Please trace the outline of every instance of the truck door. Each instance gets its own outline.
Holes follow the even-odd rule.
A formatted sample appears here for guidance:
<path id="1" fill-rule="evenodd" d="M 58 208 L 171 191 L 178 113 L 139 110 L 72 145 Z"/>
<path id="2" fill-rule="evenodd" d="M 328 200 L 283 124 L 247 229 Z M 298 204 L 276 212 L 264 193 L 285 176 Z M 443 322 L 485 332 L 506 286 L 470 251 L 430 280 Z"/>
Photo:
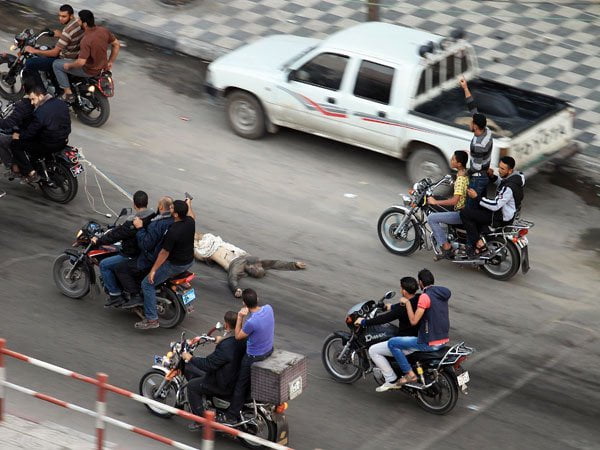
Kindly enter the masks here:
<path id="1" fill-rule="evenodd" d="M 348 56 L 334 53 L 325 52 L 315 56 L 290 73 L 287 83 L 278 87 L 284 92 L 280 96 L 284 120 L 292 127 L 318 134 L 322 134 L 342 140 L 345 136 L 348 124 L 347 110 L 341 107 L 339 102 L 344 94 L 340 90 L 349 60 Z"/>
<path id="2" fill-rule="evenodd" d="M 384 153 L 396 156 L 400 151 L 400 143 L 407 129 L 400 117 L 406 113 L 405 109 L 393 105 L 394 90 L 402 88 L 394 80 L 397 71 L 392 67 L 366 60 L 356 62 L 359 70 L 355 70 L 356 76 L 351 94 L 347 96 L 345 106 L 351 111 L 349 137 L 353 143 Z"/>

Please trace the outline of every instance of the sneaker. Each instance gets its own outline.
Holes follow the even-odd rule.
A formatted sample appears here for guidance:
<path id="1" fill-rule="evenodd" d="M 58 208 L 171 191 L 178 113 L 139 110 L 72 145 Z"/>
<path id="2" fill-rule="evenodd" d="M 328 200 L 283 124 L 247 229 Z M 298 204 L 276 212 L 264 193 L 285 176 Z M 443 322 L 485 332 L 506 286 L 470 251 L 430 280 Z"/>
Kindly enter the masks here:
<path id="1" fill-rule="evenodd" d="M 217 422 L 227 426 L 234 426 L 240 422 L 239 417 L 238 419 L 235 415 L 228 413 L 224 413 L 226 414 L 219 414 L 217 417 Z"/>
<path id="2" fill-rule="evenodd" d="M 192 432 L 196 432 L 201 430 L 202 429 L 202 425 L 200 423 L 196 422 L 191 422 L 193 423 L 188 424 L 188 430 Z"/>
<path id="3" fill-rule="evenodd" d="M 121 294 L 117 295 L 110 295 L 107 300 L 104 306 L 105 308 L 114 307 L 118 307 L 127 301 Z"/>
<path id="4" fill-rule="evenodd" d="M 126 302 L 120 305 L 120 308 L 125 309 L 131 309 L 139 306 L 143 306 L 144 302 L 143 303 L 143 298 L 139 295 L 131 295 L 131 298 Z"/>
<path id="5" fill-rule="evenodd" d="M 144 319 L 141 321 L 134 324 L 135 328 L 138 329 L 145 330 L 159 328 L 159 324 L 158 320 L 152 320 Z"/>
<path id="6" fill-rule="evenodd" d="M 386 392 L 386 391 L 399 388 L 396 384 L 397 380 L 396 380 L 392 382 L 391 383 L 386 381 L 381 385 L 376 388 L 376 392 Z"/>

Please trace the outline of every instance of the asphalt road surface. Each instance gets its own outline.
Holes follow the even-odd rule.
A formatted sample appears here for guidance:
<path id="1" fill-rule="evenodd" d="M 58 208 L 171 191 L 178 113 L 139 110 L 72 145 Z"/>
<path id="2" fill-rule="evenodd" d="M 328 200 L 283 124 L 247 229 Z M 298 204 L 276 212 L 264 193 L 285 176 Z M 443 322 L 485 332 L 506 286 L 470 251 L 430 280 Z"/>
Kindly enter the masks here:
<path id="1" fill-rule="evenodd" d="M 537 224 L 529 235 L 532 271 L 507 282 L 495 282 L 478 271 L 444 262 L 433 263 L 431 253 L 419 252 L 406 259 L 387 252 L 377 240 L 376 224 L 379 214 L 407 189 L 404 163 L 363 150 L 286 130 L 257 142 L 240 139 L 229 131 L 223 111 L 200 97 L 203 64 L 127 41 L 114 70 L 116 90 L 109 122 L 100 129 L 87 128 L 74 120 L 71 142 L 81 147 L 88 159 L 127 191 L 147 190 L 153 203 L 164 193 L 181 198 L 186 190 L 194 195 L 198 229 L 214 233 L 258 256 L 307 261 L 307 271 L 271 273 L 263 280 L 245 280 L 244 286 L 257 288 L 262 302 L 273 305 L 276 317 L 276 347 L 308 355 L 310 374 L 305 392 L 288 409 L 292 447 L 301 449 L 484 448 L 597 448 L 600 436 L 597 425 L 600 400 L 598 335 L 600 274 L 597 248 L 600 214 L 593 196 L 588 203 L 576 192 L 557 186 L 570 184 L 563 172 L 535 177 L 527 182 L 523 216 Z M 8 195 L 0 200 L 0 336 L 7 338 L 10 348 L 91 376 L 100 370 L 109 374 L 111 383 L 137 392 L 140 376 L 183 330 L 196 334 L 209 329 L 229 309 L 237 310 L 241 305 L 227 290 L 225 274 L 218 267 L 196 264 L 197 310 L 176 330 L 135 331 L 133 314 L 103 309 L 103 294 L 72 301 L 59 293 L 51 278 L 52 259 L 72 243 L 76 230 L 90 218 L 109 222 L 93 211 L 85 193 L 86 188 L 97 209 L 106 212 L 92 170 L 88 170 L 76 199 L 68 205 L 51 204 L 29 187 L 0 180 Z M 462 396 L 451 415 L 440 417 L 423 412 L 413 400 L 400 393 L 375 393 L 375 382 L 369 377 L 350 386 L 335 383 L 327 375 L 319 359 L 322 342 L 331 331 L 344 328 L 345 310 L 362 299 L 378 297 L 390 289 L 398 290 L 398 279 L 426 267 L 434 271 L 437 282 L 451 288 L 451 337 L 478 348 L 466 365 L 472 377 L 468 396 Z M 93 406 L 95 395 L 92 387 L 9 360 L 8 379 L 87 407 Z M 153 418 L 142 405 L 110 395 L 109 415 L 196 446 L 201 436 L 189 433 L 184 420 Z M 10 391 L 8 411 L 68 425 L 92 433 L 92 420 Z M 0 48 L 7 47 L 14 31 L 35 18 L 11 17 L 0 7 Z M 109 427 L 108 438 L 126 448 L 154 448 L 153 444 Z M 106 204 L 115 210 L 130 204 L 126 198 L 104 181 L 100 181 Z M 239 444 L 219 437 L 218 448 L 239 448 Z"/>

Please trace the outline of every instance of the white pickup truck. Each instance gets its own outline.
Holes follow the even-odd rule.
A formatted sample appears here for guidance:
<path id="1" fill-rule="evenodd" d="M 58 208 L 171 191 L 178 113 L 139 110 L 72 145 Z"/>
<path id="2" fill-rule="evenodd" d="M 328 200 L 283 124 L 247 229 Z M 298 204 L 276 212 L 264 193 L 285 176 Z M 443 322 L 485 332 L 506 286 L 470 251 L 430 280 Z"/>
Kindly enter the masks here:
<path id="1" fill-rule="evenodd" d="M 515 157 L 519 169 L 529 175 L 550 159 L 565 158 L 578 150 L 572 140 L 574 111 L 566 101 L 477 77 L 478 65 L 473 47 L 466 42 L 459 30 L 446 38 L 427 32 L 379 22 L 368 22 L 338 32 L 323 40 L 287 35 L 269 36 L 235 50 L 211 63 L 208 68 L 206 83 L 207 92 L 214 97 L 225 99 L 227 116 L 231 127 L 236 134 L 249 139 L 257 139 L 281 126 L 292 128 L 383 153 L 407 161 L 409 177 L 413 182 L 424 177 L 440 178 L 449 171 L 448 160 L 455 150 L 468 149 L 472 134 L 469 130 L 470 116 L 458 80 L 462 75 L 467 79 L 479 110 L 488 117 L 488 125 L 494 134 L 493 167 L 500 156 L 509 155 Z"/>

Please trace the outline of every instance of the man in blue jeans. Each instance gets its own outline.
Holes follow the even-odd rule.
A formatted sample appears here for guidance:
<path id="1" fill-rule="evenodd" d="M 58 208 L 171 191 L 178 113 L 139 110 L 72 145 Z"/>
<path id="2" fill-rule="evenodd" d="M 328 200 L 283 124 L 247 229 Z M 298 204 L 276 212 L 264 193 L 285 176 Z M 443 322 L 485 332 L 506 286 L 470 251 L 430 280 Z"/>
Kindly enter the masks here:
<path id="1" fill-rule="evenodd" d="M 170 278 L 189 269 L 194 261 L 194 250 L 195 216 L 191 207 L 191 199 L 187 198 L 185 201 L 177 200 L 173 202 L 172 213 L 174 221 L 165 234 L 161 249 L 149 273 L 142 282 L 143 303 L 139 300 L 126 303 L 121 307 L 129 309 L 143 304 L 145 318 L 135 324 L 135 328 L 145 330 L 159 327 L 156 294 L 156 286 L 164 282 Z"/>
<path id="2" fill-rule="evenodd" d="M 133 196 L 133 202 L 135 215 L 128 217 L 124 223 L 111 229 L 99 238 L 94 237 L 91 239 L 92 243 L 99 246 L 113 244 L 117 242 L 121 242 L 121 249 L 119 254 L 104 259 L 100 262 L 99 267 L 104 287 L 109 295 L 105 307 L 115 307 L 125 302 L 125 300 L 122 295 L 122 290 L 116 278 L 116 267 L 125 261 L 136 258 L 139 253 L 139 249 L 136 239 L 137 230 L 133 224 L 134 220 L 138 218 L 147 225 L 154 213 L 153 209 L 148 209 L 148 194 L 141 190 L 135 192 Z"/>
<path id="3" fill-rule="evenodd" d="M 379 388 L 378 392 L 401 388 L 403 384 L 414 382 L 418 379 L 406 357 L 404 350 L 419 351 L 434 351 L 438 349 L 449 341 L 449 323 L 448 302 L 451 296 L 450 290 L 444 287 L 434 285 L 434 276 L 428 269 L 423 269 L 417 274 L 422 293 L 419 298 L 416 311 L 414 311 L 409 300 L 403 297 L 399 303 L 404 304 L 411 324 L 416 325 L 420 321 L 418 337 L 408 336 L 391 338 L 388 342 L 388 347 L 398 363 L 404 375 L 395 382 L 386 382 Z"/>

